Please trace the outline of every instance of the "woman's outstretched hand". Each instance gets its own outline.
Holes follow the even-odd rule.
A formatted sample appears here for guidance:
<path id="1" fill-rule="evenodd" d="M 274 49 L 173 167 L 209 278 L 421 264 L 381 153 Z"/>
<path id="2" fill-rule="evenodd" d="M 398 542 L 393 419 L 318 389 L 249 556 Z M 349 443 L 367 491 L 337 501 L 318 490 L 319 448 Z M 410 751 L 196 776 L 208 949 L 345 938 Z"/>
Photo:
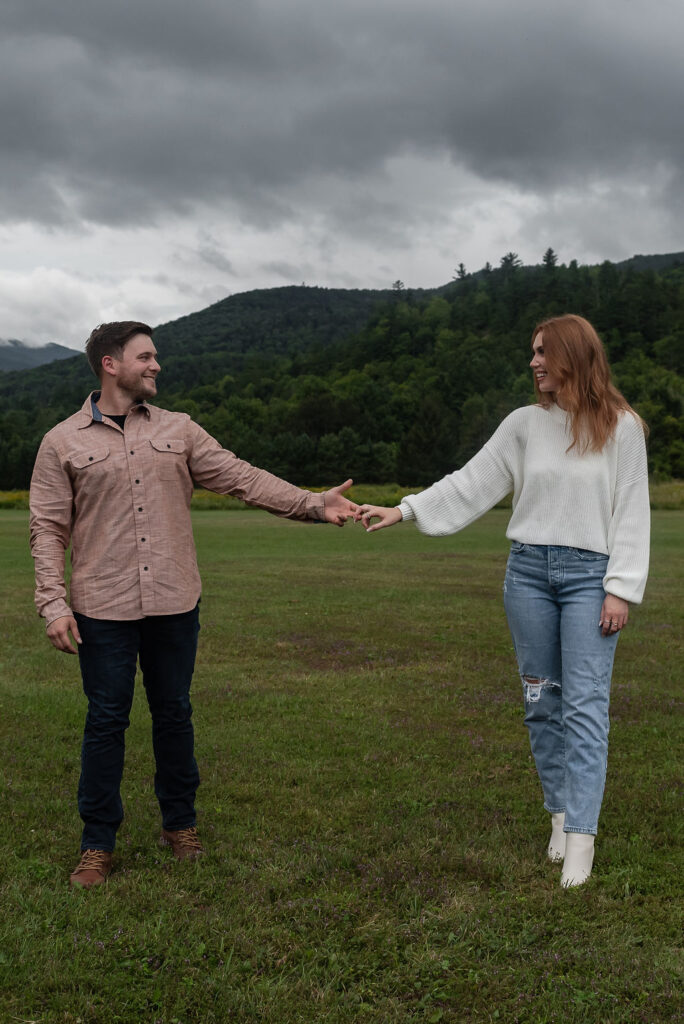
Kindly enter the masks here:
<path id="1" fill-rule="evenodd" d="M 354 516 L 355 522 L 361 521 L 367 532 L 373 532 L 380 529 L 391 526 L 402 520 L 402 513 L 398 507 L 394 507 L 390 508 L 365 504 L 358 507 Z M 379 519 L 380 521 L 372 524 L 370 523 L 374 519 Z"/>

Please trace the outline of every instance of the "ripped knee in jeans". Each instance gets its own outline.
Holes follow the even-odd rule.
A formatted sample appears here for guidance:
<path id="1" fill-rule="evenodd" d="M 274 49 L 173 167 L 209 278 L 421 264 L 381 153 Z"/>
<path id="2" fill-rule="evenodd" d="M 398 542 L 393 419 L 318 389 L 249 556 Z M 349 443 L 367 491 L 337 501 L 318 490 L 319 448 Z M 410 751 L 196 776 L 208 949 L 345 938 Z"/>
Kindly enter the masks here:
<path id="1" fill-rule="evenodd" d="M 524 689 L 524 698 L 526 703 L 537 703 L 540 699 L 545 689 L 554 687 L 560 689 L 560 683 L 547 678 L 536 677 L 531 675 L 521 675 Z"/>

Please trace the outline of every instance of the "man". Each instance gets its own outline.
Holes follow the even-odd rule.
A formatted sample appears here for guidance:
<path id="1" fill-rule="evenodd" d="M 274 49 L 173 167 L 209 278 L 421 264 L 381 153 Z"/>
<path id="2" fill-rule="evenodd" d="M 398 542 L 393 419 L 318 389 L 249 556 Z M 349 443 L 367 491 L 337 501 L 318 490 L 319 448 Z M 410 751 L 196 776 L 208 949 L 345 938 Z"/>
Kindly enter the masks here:
<path id="1" fill-rule="evenodd" d="M 150 327 L 137 321 L 103 324 L 91 333 L 85 352 L 101 386 L 87 398 L 81 410 L 46 433 L 38 453 L 31 484 L 31 548 L 36 568 L 36 606 L 46 622 L 48 639 L 61 652 L 78 653 L 87 705 L 77 803 L 83 824 L 80 861 L 70 877 L 70 885 L 88 888 L 104 882 L 110 872 L 116 833 L 123 817 L 120 789 L 124 759 L 124 733 L 128 725 L 138 657 L 153 724 L 153 745 L 156 765 L 155 788 L 162 815 L 162 838 L 178 859 L 193 858 L 204 852 L 197 834 L 194 801 L 199 778 L 195 757 L 189 693 L 199 630 L 198 605 L 201 589 L 189 511 L 193 482 L 287 518 L 326 521 L 342 526 L 357 508 L 341 494 L 353 481 L 319 495 L 300 489 L 235 457 L 185 414 L 169 412 L 147 403 L 157 394 L 156 378 L 160 369 Z M 66 601 L 65 553 L 71 541 L 70 605 Z"/>

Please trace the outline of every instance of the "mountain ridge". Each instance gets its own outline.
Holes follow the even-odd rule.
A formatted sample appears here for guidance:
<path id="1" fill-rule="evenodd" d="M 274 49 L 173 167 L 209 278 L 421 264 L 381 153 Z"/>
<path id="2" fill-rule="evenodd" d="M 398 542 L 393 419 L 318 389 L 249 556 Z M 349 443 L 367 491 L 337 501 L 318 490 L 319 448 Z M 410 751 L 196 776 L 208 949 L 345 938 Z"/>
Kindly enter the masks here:
<path id="1" fill-rule="evenodd" d="M 531 334 L 534 325 L 547 317 L 572 311 L 588 317 L 604 342 L 618 388 L 650 426 L 649 467 L 662 478 L 684 478 L 684 264 L 675 257 L 665 269 L 621 267 L 606 261 L 599 266 L 559 265 L 551 249 L 540 266 L 524 268 L 515 253 L 508 254 L 498 268 L 467 274 L 435 290 L 411 290 L 397 282 L 391 291 L 352 291 L 295 286 L 242 293 L 154 330 L 162 368 L 157 405 L 189 414 L 226 448 L 280 476 L 306 484 L 335 480 L 340 472 L 366 482 L 429 483 L 470 459 L 508 413 L 535 400 L 529 367 Z M 83 354 L 29 370 L 0 374 L 0 478 L 5 488 L 27 486 L 38 446 L 47 429 L 79 409 L 87 393 L 97 385 Z"/>
<path id="2" fill-rule="evenodd" d="M 0 371 L 8 372 L 34 368 L 44 364 L 78 355 L 77 351 L 57 343 L 51 342 L 41 346 L 32 346 L 17 339 L 0 339 Z"/>
<path id="3" fill-rule="evenodd" d="M 291 354 L 292 328 L 296 330 L 301 344 L 301 322 L 293 322 L 291 309 L 283 312 L 279 337 L 274 337 L 274 318 L 265 315 L 265 309 L 273 307 L 279 300 L 305 294 L 321 298 L 322 304 L 336 302 L 336 320 L 340 317 L 340 300 L 344 296 L 354 307 L 333 326 L 325 316 L 318 324 L 328 333 L 313 332 L 313 340 L 328 344 L 335 343 L 344 331 L 351 332 L 359 328 L 359 315 L 370 314 L 373 308 L 397 294 L 397 289 L 347 289 L 300 285 L 286 285 L 240 292 L 227 296 L 203 309 L 154 326 L 155 338 L 165 345 L 164 354 L 181 354 L 188 341 L 194 341 L 198 332 L 204 335 L 204 351 L 215 351 L 228 347 L 243 354 L 253 347 L 255 329 L 266 328 L 273 343 L 258 348 L 271 354 Z M 16 339 L 0 340 L 0 374 L 34 369 L 58 360 L 68 359 L 81 355 L 78 351 L 55 343 L 34 347 Z M 666 254 L 634 255 L 620 262 L 603 261 L 617 269 L 658 270 L 684 263 L 684 251 Z M 420 299 L 443 293 L 459 282 L 452 281 L 432 288 L 404 288 L 405 293 Z M 236 324 L 236 313 L 249 311 L 261 313 L 248 324 Z M 477 279 L 488 273 L 486 267 L 467 275 L 466 279 Z M 230 322 L 222 327 L 218 323 L 225 313 Z M 531 271 L 540 265 L 524 265 L 521 269 Z M 603 264 L 594 264 L 587 267 L 597 267 Z"/>

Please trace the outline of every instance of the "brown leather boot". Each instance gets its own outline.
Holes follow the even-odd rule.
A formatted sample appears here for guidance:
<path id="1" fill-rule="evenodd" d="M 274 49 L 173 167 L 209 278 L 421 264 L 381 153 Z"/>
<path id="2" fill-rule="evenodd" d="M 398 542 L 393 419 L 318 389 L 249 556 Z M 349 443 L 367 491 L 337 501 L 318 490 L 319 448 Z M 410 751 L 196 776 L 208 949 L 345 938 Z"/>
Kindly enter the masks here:
<path id="1" fill-rule="evenodd" d="M 195 859 L 204 854 L 204 850 L 198 837 L 196 827 L 192 826 L 178 830 L 162 830 L 161 841 L 162 845 L 167 845 L 171 847 L 176 860 Z"/>
<path id="2" fill-rule="evenodd" d="M 81 860 L 70 876 L 70 887 L 76 887 L 88 888 L 104 883 L 112 868 L 112 852 L 86 848 L 82 853 Z"/>

